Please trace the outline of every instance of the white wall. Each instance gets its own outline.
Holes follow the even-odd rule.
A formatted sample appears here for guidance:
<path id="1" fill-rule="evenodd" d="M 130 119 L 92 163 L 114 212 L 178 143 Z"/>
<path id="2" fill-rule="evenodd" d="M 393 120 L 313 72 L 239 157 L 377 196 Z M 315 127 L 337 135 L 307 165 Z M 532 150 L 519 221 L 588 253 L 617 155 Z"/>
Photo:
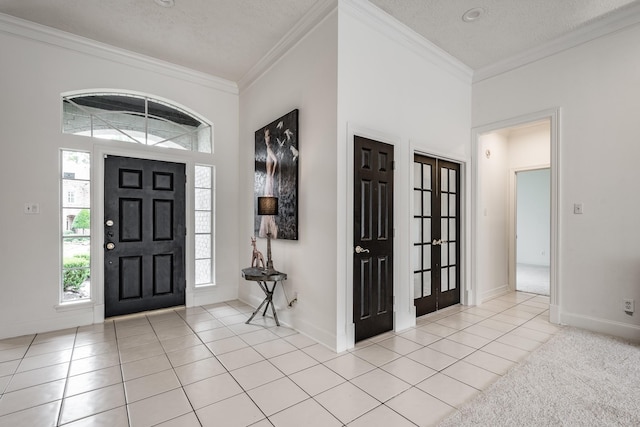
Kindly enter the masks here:
<path id="1" fill-rule="evenodd" d="M 354 8 L 351 1 L 340 2 L 339 28 L 338 87 L 338 179 L 336 184 L 338 224 L 337 259 L 337 335 L 338 349 L 343 349 L 353 344 L 352 283 L 353 279 L 353 134 L 393 144 L 396 159 L 394 205 L 395 232 L 394 257 L 395 330 L 400 330 L 415 324 L 415 308 L 413 304 L 413 286 L 411 240 L 413 157 L 415 151 L 464 161 L 469 159 L 470 99 L 470 74 L 465 75 L 464 68 L 445 54 L 438 54 L 434 49 L 413 43 L 411 34 L 404 34 L 390 22 L 381 18 L 376 9 Z"/>
<path id="2" fill-rule="evenodd" d="M 475 280 L 478 303 L 496 296 L 508 290 L 508 253 L 509 241 L 508 228 L 509 164 L 509 141 L 505 132 L 493 132 L 480 136 L 480 147 L 478 159 L 478 179 L 477 188 L 481 189 L 477 197 L 478 213 L 476 220 L 476 238 L 479 243 L 477 247 Z"/>
<path id="3" fill-rule="evenodd" d="M 237 163 L 238 95 L 232 84 L 132 55 L 123 55 L 114 50 L 105 51 L 88 43 L 49 31 L 43 33 L 34 25 L 24 25 L 3 17 L 0 21 L 0 51 L 2 55 L 0 86 L 0 143 L 4 152 L 0 159 L 0 178 L 3 182 L 0 221 L 3 237 L 0 243 L 0 286 L 3 294 L 0 300 L 0 338 L 76 326 L 102 320 L 99 305 L 103 295 L 95 295 L 95 303 L 67 309 L 55 308 L 59 301 L 60 250 L 59 229 L 59 149 L 66 148 L 94 151 L 115 149 L 150 157 L 165 156 L 190 162 L 206 160 L 216 166 L 218 207 L 216 220 L 217 286 L 202 293 L 190 292 L 192 302 L 204 303 L 233 298 L 237 295 L 238 272 Z M 189 108 L 214 123 L 214 154 L 203 156 L 172 150 L 134 150 L 132 144 L 111 144 L 61 133 L 61 92 L 96 88 L 112 88 L 148 93 Z M 23 215 L 24 202 L 40 203 L 41 213 L 37 215 Z M 94 266 L 101 268 L 100 260 L 94 260 Z"/>
<path id="4" fill-rule="evenodd" d="M 287 273 L 288 278 L 274 295 L 279 318 L 284 323 L 310 336 L 331 348 L 335 348 L 336 290 L 335 282 L 336 272 L 336 179 L 337 171 L 336 132 L 337 78 L 337 11 L 334 11 L 240 95 L 240 231 L 235 238 L 240 242 L 240 249 L 236 254 L 241 261 L 241 268 L 248 267 L 251 258 L 250 237 L 254 235 L 253 225 L 254 199 L 254 132 L 294 109 L 299 109 L 299 197 L 298 240 L 272 240 L 273 263 L 276 269 Z M 265 296 L 255 283 L 240 284 L 239 297 L 250 304 L 258 305 Z M 298 301 L 291 309 L 287 309 L 283 289 L 292 299 L 294 291 L 298 293 Z M 266 255 L 266 241 L 258 238 L 258 247 Z"/>
<path id="5" fill-rule="evenodd" d="M 636 25 L 473 85 L 473 127 L 480 127 L 530 113 L 557 107 L 561 108 L 559 151 L 559 257 L 558 276 L 560 321 L 568 324 L 634 338 L 640 338 L 640 322 L 638 314 L 628 315 L 622 309 L 622 298 L 640 299 L 640 244 L 637 215 L 640 205 L 640 199 L 634 197 L 636 184 L 640 181 L 638 133 L 638 116 L 640 112 L 640 100 L 636 88 L 640 87 L 640 58 L 637 54 L 637 47 L 640 42 L 640 26 Z M 573 215 L 573 202 L 584 202 L 584 215 Z"/>

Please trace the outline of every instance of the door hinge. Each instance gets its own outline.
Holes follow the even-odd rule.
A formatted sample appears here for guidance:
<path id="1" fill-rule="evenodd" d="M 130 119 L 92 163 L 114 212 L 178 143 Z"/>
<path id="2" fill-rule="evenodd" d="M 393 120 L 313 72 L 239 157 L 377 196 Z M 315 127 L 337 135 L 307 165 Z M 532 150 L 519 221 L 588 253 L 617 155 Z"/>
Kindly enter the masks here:
<path id="1" fill-rule="evenodd" d="M 394 170 L 395 170 L 396 166 L 396 162 L 394 161 L 392 161 L 391 164 L 391 169 Z"/>

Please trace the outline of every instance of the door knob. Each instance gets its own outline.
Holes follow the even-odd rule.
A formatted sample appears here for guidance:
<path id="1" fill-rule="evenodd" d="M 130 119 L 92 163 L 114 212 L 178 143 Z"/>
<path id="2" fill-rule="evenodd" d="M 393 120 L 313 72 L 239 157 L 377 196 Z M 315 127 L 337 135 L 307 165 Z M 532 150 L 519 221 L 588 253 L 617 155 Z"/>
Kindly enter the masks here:
<path id="1" fill-rule="evenodd" d="M 106 245 L 106 249 L 109 250 L 113 250 L 115 248 L 115 244 L 111 242 L 108 242 Z"/>
<path id="2" fill-rule="evenodd" d="M 358 246 L 355 247 L 355 251 L 357 254 L 364 253 L 368 253 L 370 252 L 369 249 L 362 248 L 362 247 L 358 245 Z"/>

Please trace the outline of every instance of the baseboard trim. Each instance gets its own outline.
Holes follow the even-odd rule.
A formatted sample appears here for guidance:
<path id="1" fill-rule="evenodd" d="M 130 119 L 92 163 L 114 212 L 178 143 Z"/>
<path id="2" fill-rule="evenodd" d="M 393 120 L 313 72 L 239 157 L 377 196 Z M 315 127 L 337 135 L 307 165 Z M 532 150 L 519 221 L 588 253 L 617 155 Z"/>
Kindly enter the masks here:
<path id="1" fill-rule="evenodd" d="M 74 328 L 81 326 L 89 325 L 94 323 L 94 314 L 93 307 L 88 307 L 84 309 L 65 313 L 58 313 L 55 318 L 41 319 L 34 321 L 30 321 L 10 324 L 5 327 L 1 328 L 0 339 L 11 338 L 21 336 Z"/>
<path id="2" fill-rule="evenodd" d="M 506 283 L 505 285 L 486 291 L 481 294 L 478 302 L 476 303 L 479 305 L 491 299 L 498 297 L 507 293 L 510 291 L 509 287 Z"/>
<path id="3" fill-rule="evenodd" d="M 312 324 L 298 318 L 294 318 L 291 312 L 285 307 L 281 307 L 274 298 L 276 310 L 280 324 L 296 331 L 323 345 L 329 349 L 335 352 L 337 345 L 337 337 L 329 332 L 319 328 Z M 264 296 L 254 295 L 250 295 L 246 298 L 240 298 L 241 301 L 255 308 L 257 308 L 264 300 Z M 297 302 L 295 310 L 302 309 Z M 263 313 L 258 313 L 257 316 L 259 316 Z"/>
<path id="4" fill-rule="evenodd" d="M 637 342 L 640 342 L 640 326 L 614 321 L 571 313 L 563 312 L 560 317 L 561 323 L 570 326 L 572 326 L 599 333 L 615 336 Z"/>

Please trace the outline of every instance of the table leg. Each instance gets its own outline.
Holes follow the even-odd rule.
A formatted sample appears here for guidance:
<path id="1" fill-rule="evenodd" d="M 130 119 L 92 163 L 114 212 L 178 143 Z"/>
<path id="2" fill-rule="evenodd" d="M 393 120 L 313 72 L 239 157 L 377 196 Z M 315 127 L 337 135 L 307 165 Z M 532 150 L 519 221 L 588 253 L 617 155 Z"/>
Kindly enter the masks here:
<path id="1" fill-rule="evenodd" d="M 260 305 L 253 313 L 251 316 L 245 323 L 248 324 L 252 321 L 255 316 L 262 308 L 264 305 L 263 317 L 265 316 L 268 309 L 270 304 L 271 306 L 272 312 L 277 326 L 280 326 L 277 316 L 274 304 L 272 300 L 275 289 L 277 285 L 277 281 L 273 282 L 273 285 L 271 289 L 269 289 L 267 282 L 257 281 L 266 296 L 262 303 Z"/>

